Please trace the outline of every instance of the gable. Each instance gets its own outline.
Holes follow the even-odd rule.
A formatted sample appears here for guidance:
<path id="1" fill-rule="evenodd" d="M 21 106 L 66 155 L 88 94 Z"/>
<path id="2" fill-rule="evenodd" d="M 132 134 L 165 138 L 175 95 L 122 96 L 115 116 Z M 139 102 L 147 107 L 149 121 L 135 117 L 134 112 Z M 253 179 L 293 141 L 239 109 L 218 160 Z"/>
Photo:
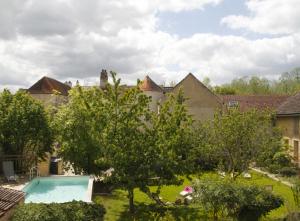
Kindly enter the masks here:
<path id="1" fill-rule="evenodd" d="M 190 114 L 192 114 L 196 119 L 203 120 L 212 119 L 216 111 L 222 110 L 223 106 L 222 100 L 211 91 L 193 75 L 189 74 L 180 82 L 173 88 L 172 92 L 176 94 L 182 88 L 184 95 L 187 99 L 186 104 L 188 108 Z"/>
<path id="2" fill-rule="evenodd" d="M 62 95 L 66 96 L 68 95 L 68 91 L 72 88 L 71 87 L 63 83 L 51 78 L 47 77 L 43 77 L 28 89 L 27 91 L 32 94 L 51 94 L 55 93 L 55 91 L 59 92 Z"/>

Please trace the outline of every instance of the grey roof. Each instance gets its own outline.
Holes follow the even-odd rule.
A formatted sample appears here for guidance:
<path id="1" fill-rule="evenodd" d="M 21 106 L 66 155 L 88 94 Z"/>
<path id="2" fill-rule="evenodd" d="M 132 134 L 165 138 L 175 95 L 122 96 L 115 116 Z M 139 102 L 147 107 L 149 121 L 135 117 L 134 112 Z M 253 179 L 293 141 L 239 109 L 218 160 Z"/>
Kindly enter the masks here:
<path id="1" fill-rule="evenodd" d="M 296 115 L 300 115 L 300 92 L 295 95 L 290 97 L 277 108 L 277 115 L 282 116 Z"/>

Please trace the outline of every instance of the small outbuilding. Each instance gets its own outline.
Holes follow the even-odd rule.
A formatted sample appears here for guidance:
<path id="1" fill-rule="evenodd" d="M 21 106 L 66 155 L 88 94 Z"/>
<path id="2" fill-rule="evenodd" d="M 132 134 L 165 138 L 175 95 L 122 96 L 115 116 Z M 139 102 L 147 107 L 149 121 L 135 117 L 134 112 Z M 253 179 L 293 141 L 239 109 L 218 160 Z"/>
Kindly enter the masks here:
<path id="1" fill-rule="evenodd" d="M 23 204 L 25 199 L 25 193 L 21 191 L 11 189 L 7 188 L 0 187 L 0 221 L 8 221 L 13 214 L 13 211 L 17 205 Z"/>

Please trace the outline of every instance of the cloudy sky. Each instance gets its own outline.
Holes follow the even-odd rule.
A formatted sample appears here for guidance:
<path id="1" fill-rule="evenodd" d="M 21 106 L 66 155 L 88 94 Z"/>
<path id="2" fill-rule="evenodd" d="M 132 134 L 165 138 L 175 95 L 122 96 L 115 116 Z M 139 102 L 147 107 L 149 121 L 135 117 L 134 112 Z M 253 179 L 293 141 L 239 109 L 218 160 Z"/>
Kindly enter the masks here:
<path id="1" fill-rule="evenodd" d="M 28 87 L 44 75 L 50 76 L 62 81 L 69 80 L 75 81 L 79 79 L 82 84 L 95 84 L 99 82 L 99 72 L 103 69 L 113 70 L 119 73 L 125 83 L 130 84 L 135 82 L 136 78 L 142 78 L 148 73 L 157 83 L 167 83 L 181 80 L 187 73 L 192 72 L 200 79 L 208 76 L 215 85 L 227 82 L 236 77 L 247 76 L 254 74 L 271 78 L 276 78 L 283 72 L 300 66 L 300 0 L 159 0 L 53 0 L 49 1 L 33 0 L 0 0 L 0 89 L 5 87 L 14 90 Z"/>

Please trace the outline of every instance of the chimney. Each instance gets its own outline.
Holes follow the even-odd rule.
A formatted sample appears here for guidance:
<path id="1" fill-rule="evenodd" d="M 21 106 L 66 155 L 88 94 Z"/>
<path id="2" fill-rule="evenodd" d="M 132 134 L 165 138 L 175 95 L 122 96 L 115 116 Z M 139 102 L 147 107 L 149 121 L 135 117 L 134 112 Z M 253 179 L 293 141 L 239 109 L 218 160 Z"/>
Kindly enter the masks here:
<path id="1" fill-rule="evenodd" d="M 70 87 L 72 87 L 72 82 L 70 81 L 66 81 L 65 84 L 66 85 Z"/>
<path id="2" fill-rule="evenodd" d="M 105 88 L 107 83 L 108 83 L 108 75 L 106 70 L 104 69 L 103 68 L 100 74 L 100 88 L 104 89 Z"/>

